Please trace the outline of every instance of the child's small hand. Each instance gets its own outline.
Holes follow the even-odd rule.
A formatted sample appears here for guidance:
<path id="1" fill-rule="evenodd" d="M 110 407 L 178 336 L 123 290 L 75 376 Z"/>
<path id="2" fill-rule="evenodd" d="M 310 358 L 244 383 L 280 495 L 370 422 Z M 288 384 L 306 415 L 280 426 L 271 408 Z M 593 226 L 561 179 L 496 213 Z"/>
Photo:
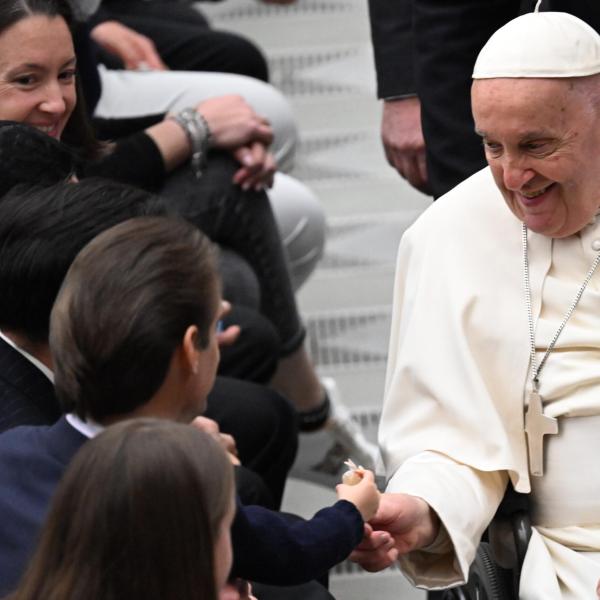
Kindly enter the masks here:
<path id="1" fill-rule="evenodd" d="M 336 492 L 339 499 L 346 500 L 354 504 L 361 514 L 362 517 L 365 522 L 369 521 L 375 514 L 379 506 L 380 494 L 375 484 L 374 475 L 370 470 L 362 470 L 362 477 L 360 481 L 354 485 L 340 484 L 336 485 Z"/>

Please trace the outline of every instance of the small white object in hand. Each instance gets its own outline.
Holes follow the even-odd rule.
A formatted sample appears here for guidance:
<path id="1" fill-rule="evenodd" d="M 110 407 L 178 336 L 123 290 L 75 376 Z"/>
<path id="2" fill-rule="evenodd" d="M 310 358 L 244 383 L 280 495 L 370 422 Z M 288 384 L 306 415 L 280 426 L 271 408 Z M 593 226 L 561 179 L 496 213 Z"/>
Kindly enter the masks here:
<path id="1" fill-rule="evenodd" d="M 356 485 L 362 481 L 364 474 L 365 469 L 361 466 L 357 466 L 352 460 L 348 459 L 343 463 L 350 468 L 342 476 L 342 480 L 343 484 L 350 485 Z"/>

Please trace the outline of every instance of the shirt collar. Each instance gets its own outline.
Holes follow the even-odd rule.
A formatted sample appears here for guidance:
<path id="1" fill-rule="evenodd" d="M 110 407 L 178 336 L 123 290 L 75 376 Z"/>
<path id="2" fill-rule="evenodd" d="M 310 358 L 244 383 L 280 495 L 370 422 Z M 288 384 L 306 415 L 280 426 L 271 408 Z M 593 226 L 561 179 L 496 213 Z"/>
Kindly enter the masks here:
<path id="1" fill-rule="evenodd" d="M 92 439 L 103 431 L 104 427 L 98 423 L 90 419 L 84 421 L 73 413 L 68 413 L 65 418 L 71 426 L 87 438 Z"/>
<path id="2" fill-rule="evenodd" d="M 44 364 L 38 359 L 29 353 L 25 350 L 15 344 L 13 340 L 8 337 L 0 330 L 0 338 L 12 347 L 36 367 L 54 384 L 54 376 L 52 371 Z"/>

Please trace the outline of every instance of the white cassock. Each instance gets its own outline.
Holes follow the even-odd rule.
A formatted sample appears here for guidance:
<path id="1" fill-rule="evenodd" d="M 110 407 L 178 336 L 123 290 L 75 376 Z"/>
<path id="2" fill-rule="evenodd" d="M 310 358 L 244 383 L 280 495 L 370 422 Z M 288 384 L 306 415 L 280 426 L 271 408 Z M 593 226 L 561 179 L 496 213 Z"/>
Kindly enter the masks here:
<path id="1" fill-rule="evenodd" d="M 596 598 L 595 588 L 600 576 L 600 270 L 595 274 L 542 371 L 540 385 L 545 414 L 559 418 L 559 434 L 545 437 L 546 473 L 543 478 L 529 477 L 523 409 L 531 384 L 529 371 L 530 349 L 523 279 L 521 222 L 509 211 L 487 168 L 472 176 L 430 207 L 404 235 L 400 245 L 395 285 L 393 318 L 385 396 L 379 438 L 389 483 L 387 491 L 408 493 L 423 498 L 437 512 L 444 526 L 435 543 L 426 551 L 417 551 L 399 559 L 403 571 L 415 585 L 436 589 L 465 581 L 481 536 L 502 499 L 509 477 L 518 492 L 532 492 L 534 532 L 522 570 L 521 599 L 579 600 Z M 569 238 L 555 240 L 529 231 L 529 262 L 538 364 L 600 249 L 600 219 Z"/>

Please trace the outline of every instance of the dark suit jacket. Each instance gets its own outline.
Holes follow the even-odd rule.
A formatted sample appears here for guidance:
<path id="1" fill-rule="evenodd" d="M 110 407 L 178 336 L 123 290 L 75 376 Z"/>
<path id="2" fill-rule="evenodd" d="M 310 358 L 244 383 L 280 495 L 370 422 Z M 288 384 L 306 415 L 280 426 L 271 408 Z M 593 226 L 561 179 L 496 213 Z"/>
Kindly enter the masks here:
<path id="1" fill-rule="evenodd" d="M 41 371 L 6 342 L 0 338 L 0 432 L 17 426 L 26 424 L 33 425 L 54 423 L 60 416 L 61 411 L 54 394 L 53 385 Z"/>
<path id="2" fill-rule="evenodd" d="M 20 427 L 0 434 L 0 597 L 12 589 L 18 582 L 36 545 L 38 533 L 45 517 L 51 496 L 66 466 L 80 446 L 86 441 L 85 437 L 73 428 L 62 418 L 54 426 Z"/>
<path id="3" fill-rule="evenodd" d="M 378 98 L 384 99 L 416 94 L 416 85 L 414 65 L 414 39 L 412 30 L 413 20 L 413 13 L 412 0 L 369 0 L 369 12 L 377 78 L 377 88 Z"/>
<path id="4" fill-rule="evenodd" d="M 486 164 L 480 139 L 475 135 L 470 105 L 471 73 L 478 53 L 494 31 L 523 12 L 531 12 L 536 0 L 370 0 L 372 23 L 380 96 L 387 97 L 414 91 L 421 99 L 423 128 L 427 149 L 427 160 L 430 188 L 438 198 Z M 581 18 L 600 31 L 600 3 L 595 0 L 543 0 L 541 10 L 566 11 Z M 394 49 L 394 44 L 406 45 L 406 32 L 407 15 L 412 9 L 412 18 L 415 79 L 412 90 L 407 89 L 397 75 L 404 70 L 404 56 Z M 394 31 L 399 31 L 403 42 L 394 41 Z M 383 28 L 389 35 L 376 32 Z"/>
<path id="5" fill-rule="evenodd" d="M 20 427 L 0 434 L 0 597 L 16 586 L 33 551 L 52 496 L 65 469 L 76 452 L 87 439 L 71 426 L 63 416 L 55 425 L 38 427 Z M 310 521 L 290 519 L 283 515 L 257 506 L 242 506 L 238 501 L 238 509 L 232 530 L 232 540 L 235 558 L 234 575 L 261 582 L 279 585 L 302 583 L 315 578 L 348 556 L 361 539 L 363 530 L 363 521 L 354 505 L 341 500 L 333 506 L 322 510 Z"/>

